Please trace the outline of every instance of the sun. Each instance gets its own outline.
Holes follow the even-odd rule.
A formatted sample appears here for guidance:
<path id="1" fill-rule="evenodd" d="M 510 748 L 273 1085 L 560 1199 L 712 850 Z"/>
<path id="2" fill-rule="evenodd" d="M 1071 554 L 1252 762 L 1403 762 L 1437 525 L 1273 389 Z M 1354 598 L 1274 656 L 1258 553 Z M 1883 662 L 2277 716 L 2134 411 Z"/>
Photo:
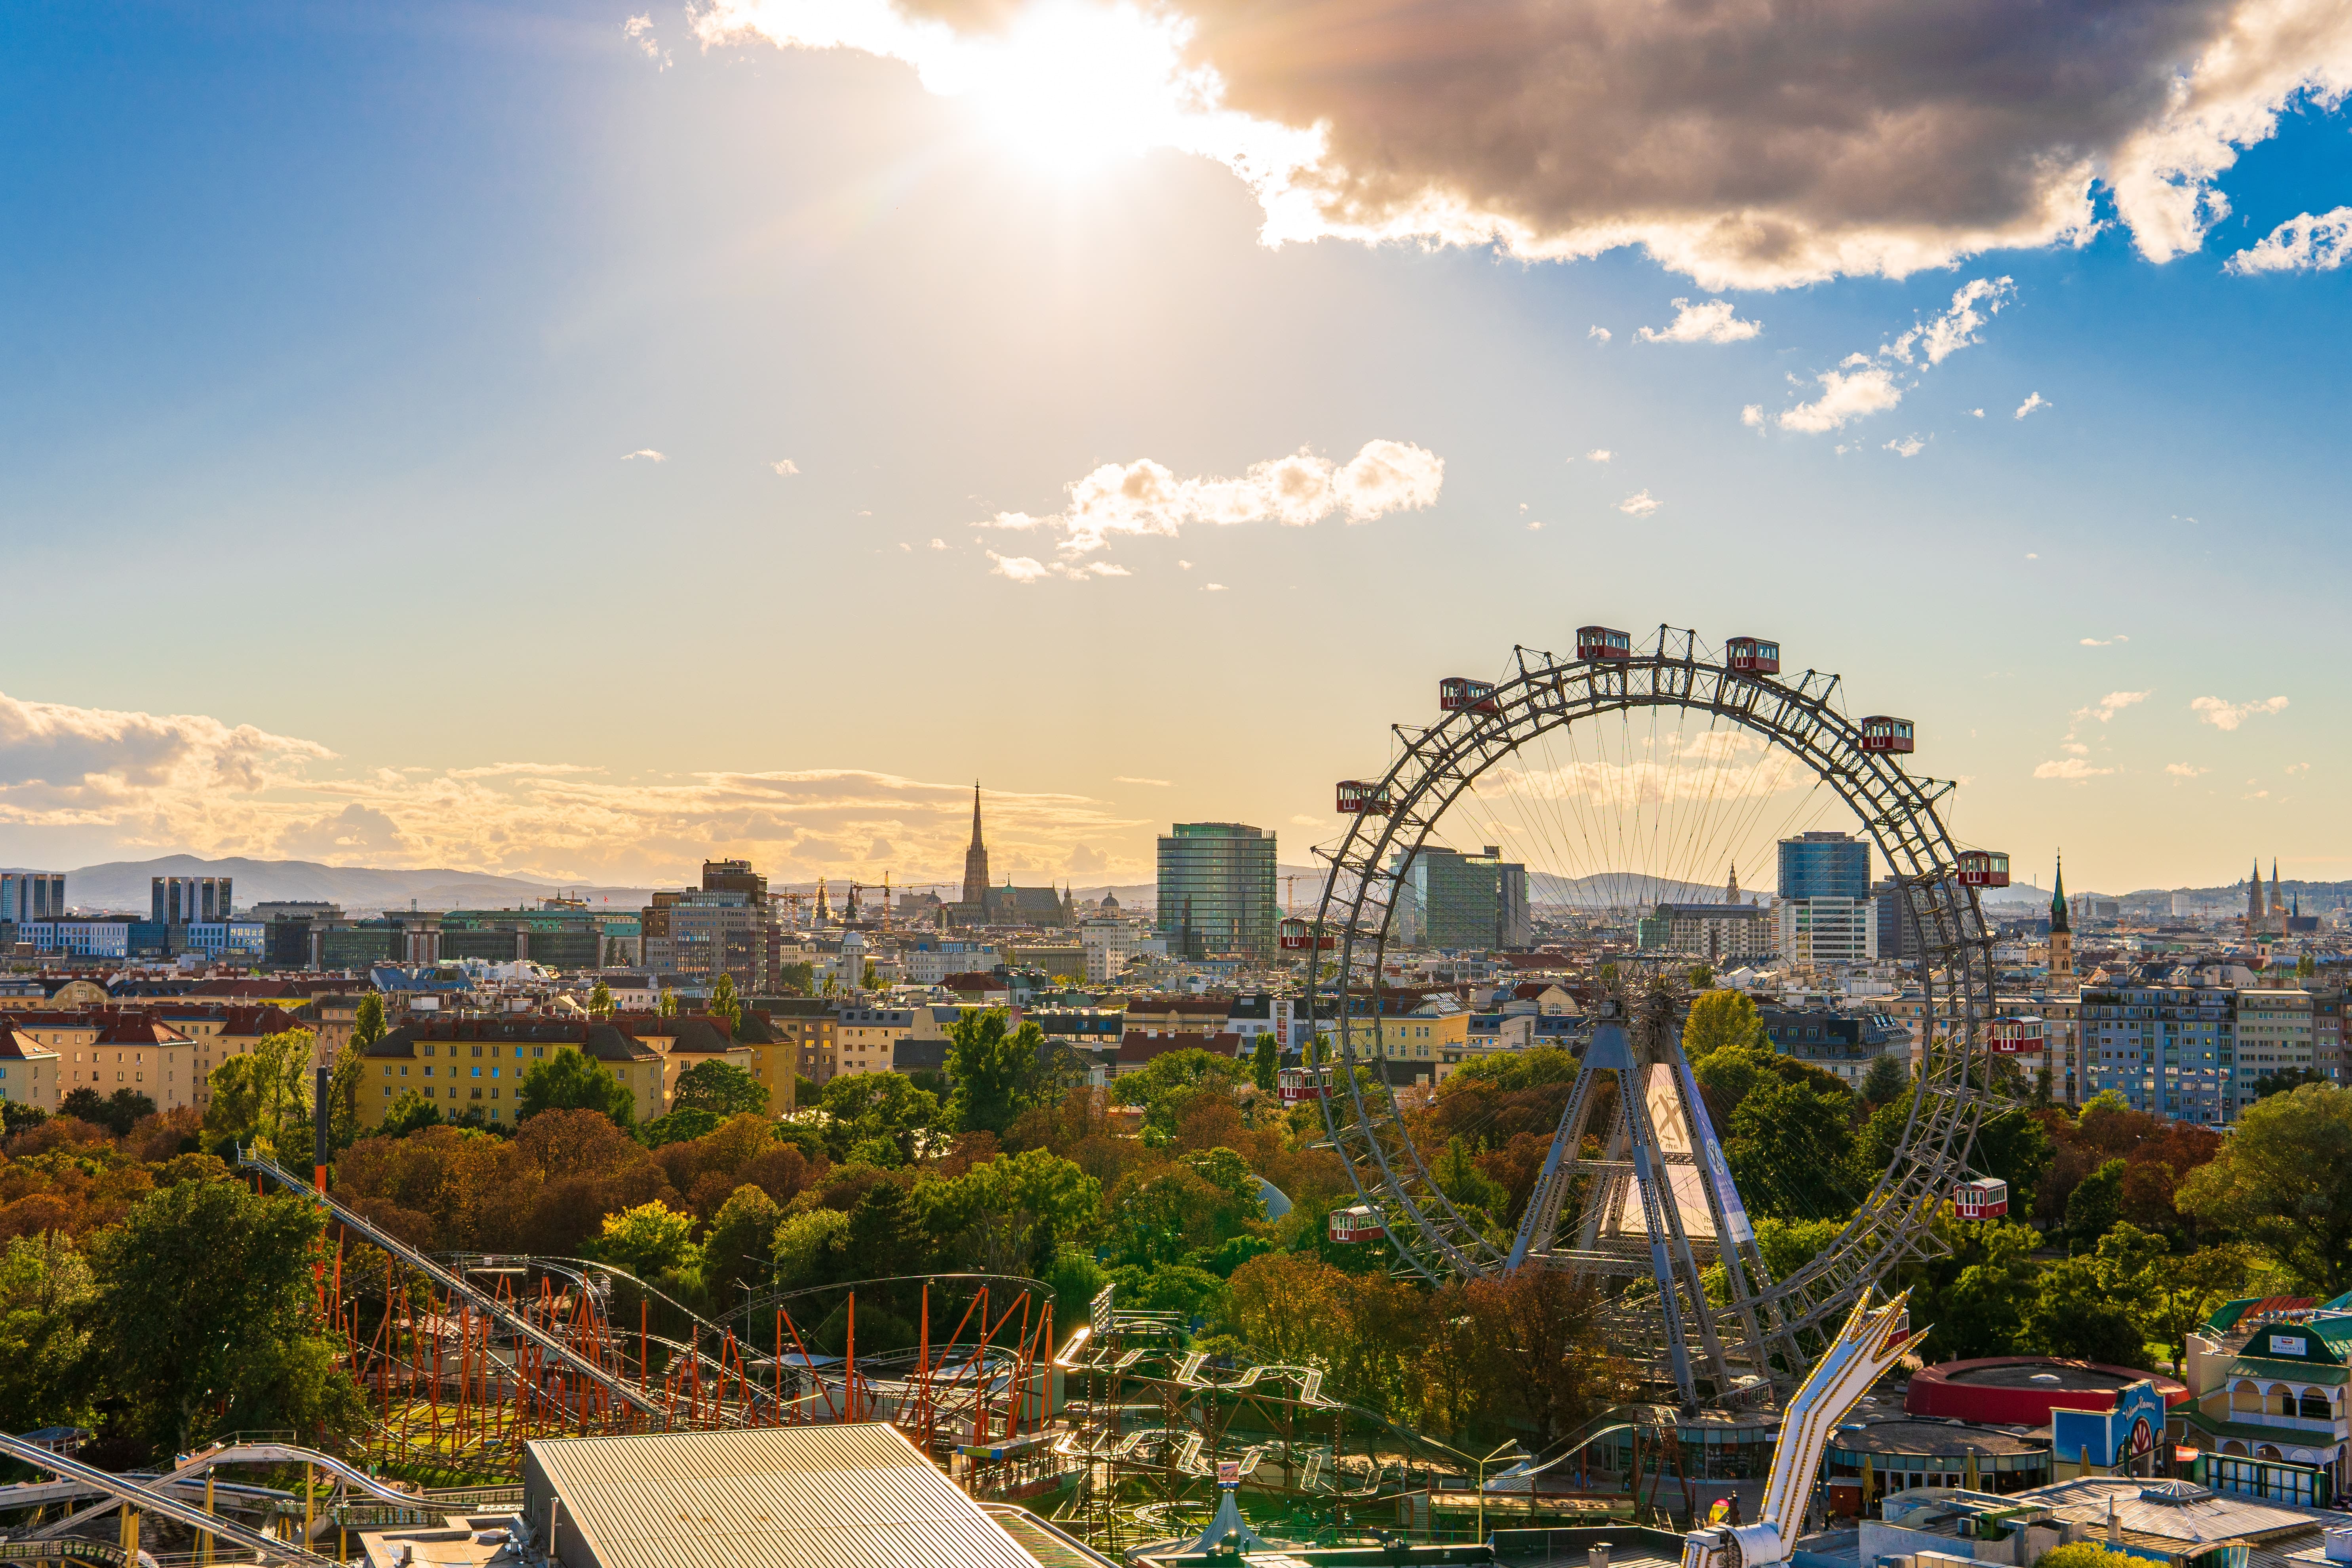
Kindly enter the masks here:
<path id="1" fill-rule="evenodd" d="M 1002 37 L 968 44 L 966 98 L 991 137 L 1022 163 L 1055 174 L 1084 174 L 1162 146 L 1185 145 L 1187 118 L 1202 106 L 1202 79 L 1182 61 L 1183 24 L 1146 15 L 1127 5 L 1102 5 L 1077 0 L 1047 0 L 1026 8 Z"/>

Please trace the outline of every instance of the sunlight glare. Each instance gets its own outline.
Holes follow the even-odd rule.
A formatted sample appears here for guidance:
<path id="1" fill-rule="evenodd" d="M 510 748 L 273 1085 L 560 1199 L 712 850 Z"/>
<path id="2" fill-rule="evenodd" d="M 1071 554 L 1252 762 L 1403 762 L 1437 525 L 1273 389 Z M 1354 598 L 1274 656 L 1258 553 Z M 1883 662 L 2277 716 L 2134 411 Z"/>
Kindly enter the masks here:
<path id="1" fill-rule="evenodd" d="M 1124 4 L 1106 6 L 1080 0 L 1051 0 L 1025 10 L 1002 39 L 966 43 L 964 92 L 993 138 L 1028 164 L 1057 174 L 1084 173 L 1158 147 L 1185 145 L 1187 116 L 1204 108 L 1204 82 L 1181 61 L 1185 25 L 1174 18 L 1150 17 Z"/>

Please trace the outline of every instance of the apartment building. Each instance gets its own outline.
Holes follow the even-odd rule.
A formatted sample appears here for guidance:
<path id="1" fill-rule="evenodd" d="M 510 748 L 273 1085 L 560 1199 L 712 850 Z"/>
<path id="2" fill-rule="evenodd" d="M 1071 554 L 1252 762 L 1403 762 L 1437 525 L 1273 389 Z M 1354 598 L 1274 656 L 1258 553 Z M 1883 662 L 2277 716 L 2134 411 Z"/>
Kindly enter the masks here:
<path id="1" fill-rule="evenodd" d="M 660 1052 L 606 1023 L 530 1015 L 512 1017 L 445 1018 L 413 1016 L 364 1051 L 359 1113 L 363 1125 L 377 1125 L 405 1091 L 414 1090 L 453 1120 L 477 1110 L 488 1122 L 510 1124 L 517 1117 L 522 1079 L 530 1067 L 567 1047 L 579 1050 L 618 1079 L 630 1092 L 637 1120 L 654 1121 L 667 1110 L 667 1062 Z"/>
<path id="2" fill-rule="evenodd" d="M 61 1098 L 59 1052 L 35 1040 L 26 1031 L 0 1020 L 0 1100 L 55 1112 Z"/>

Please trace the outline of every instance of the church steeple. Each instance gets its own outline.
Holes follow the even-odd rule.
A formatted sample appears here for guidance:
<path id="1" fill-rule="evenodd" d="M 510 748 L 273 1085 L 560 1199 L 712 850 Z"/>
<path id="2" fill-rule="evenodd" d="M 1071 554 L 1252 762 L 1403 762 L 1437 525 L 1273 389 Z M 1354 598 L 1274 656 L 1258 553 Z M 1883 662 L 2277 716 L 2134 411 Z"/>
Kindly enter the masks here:
<path id="1" fill-rule="evenodd" d="M 2049 974 L 2053 983 L 2074 978 L 2075 972 L 2072 951 L 2071 925 L 2067 900 L 2063 889 L 2063 854 L 2058 857 L 2050 910 Z"/>
<path id="2" fill-rule="evenodd" d="M 2249 935 L 2258 932 L 2266 916 L 2264 894 L 2258 857 L 2252 866 L 2247 917 Z"/>
<path id="3" fill-rule="evenodd" d="M 2277 862 L 2274 857 L 2272 878 L 2269 910 L 2273 924 L 2283 933 L 2284 929 L 2283 921 L 2287 910 L 2286 905 L 2281 890 Z"/>
<path id="4" fill-rule="evenodd" d="M 1730 865 L 1726 893 L 1725 903 L 1736 906 L 1741 902 L 1740 891 L 1737 879 L 1736 861 Z"/>
<path id="5" fill-rule="evenodd" d="M 966 855 L 961 901 L 971 909 L 970 919 L 976 923 L 984 923 L 989 893 L 988 857 L 982 835 L 980 784 L 975 781 L 971 838 Z"/>

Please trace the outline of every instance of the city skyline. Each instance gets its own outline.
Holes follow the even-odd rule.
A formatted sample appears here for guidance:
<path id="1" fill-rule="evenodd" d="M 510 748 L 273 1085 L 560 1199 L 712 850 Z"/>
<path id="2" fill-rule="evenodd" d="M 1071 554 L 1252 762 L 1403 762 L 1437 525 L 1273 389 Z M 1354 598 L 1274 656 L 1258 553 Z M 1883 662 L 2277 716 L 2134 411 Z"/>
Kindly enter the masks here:
<path id="1" fill-rule="evenodd" d="M 19 620 L 0 695 L 0 862 L 57 868 L 176 852 L 469 869 L 564 882 L 682 882 L 705 856 L 747 855 L 778 879 L 957 880 L 974 772 L 989 781 L 995 879 L 1143 883 L 1168 823 L 1229 819 L 1275 830 L 1291 864 L 1338 833 L 1333 782 L 1378 773 L 1391 724 L 1427 721 L 1440 677 L 1499 674 L 1515 642 L 1561 650 L 1583 622 L 1779 637 L 1791 668 L 1843 670 L 1848 707 L 1916 720 L 1915 771 L 1962 781 L 1947 820 L 2039 881 L 2063 845 L 2084 888 L 2227 887 L 2256 850 L 2297 881 L 2352 879 L 2352 848 L 2324 779 L 2344 767 L 2342 488 L 2326 436 L 2352 408 L 2330 350 L 2352 326 L 2342 152 L 2352 25 L 2311 7 L 2202 10 L 2095 47 L 2056 12 L 2040 43 L 2090 70 L 2102 93 L 2005 79 L 2001 128 L 1951 108 L 1985 86 L 1895 40 L 1873 62 L 1794 49 L 1772 67 L 1801 88 L 1925 105 L 1903 150 L 1846 127 L 1833 175 L 1790 180 L 1781 125 L 1731 86 L 1675 76 L 1657 37 L 1595 44 L 1601 100 L 1556 93 L 1502 32 L 1470 32 L 1443 64 L 1544 107 L 1520 132 L 1593 150 L 1573 184 L 1545 185 L 1445 93 L 1403 106 L 1361 90 L 1407 55 L 1408 7 L 1347 40 L 1348 72 L 1300 68 L 1341 49 L 1303 11 L 1253 35 L 1204 0 L 1157 12 L 1036 2 L 999 38 L 893 10 L 726 4 L 677 16 L 455 3 L 360 21 L 244 7 L 143 17 L 64 12 L 27 18 L 7 77 L 26 131 L 3 268 L 28 312 L 12 349 L 0 537 L 47 618 Z M 1754 163 L 1641 144 L 1642 93 L 1669 96 Z M 2230 26 L 2252 51 L 2227 82 L 2202 64 Z"/>

